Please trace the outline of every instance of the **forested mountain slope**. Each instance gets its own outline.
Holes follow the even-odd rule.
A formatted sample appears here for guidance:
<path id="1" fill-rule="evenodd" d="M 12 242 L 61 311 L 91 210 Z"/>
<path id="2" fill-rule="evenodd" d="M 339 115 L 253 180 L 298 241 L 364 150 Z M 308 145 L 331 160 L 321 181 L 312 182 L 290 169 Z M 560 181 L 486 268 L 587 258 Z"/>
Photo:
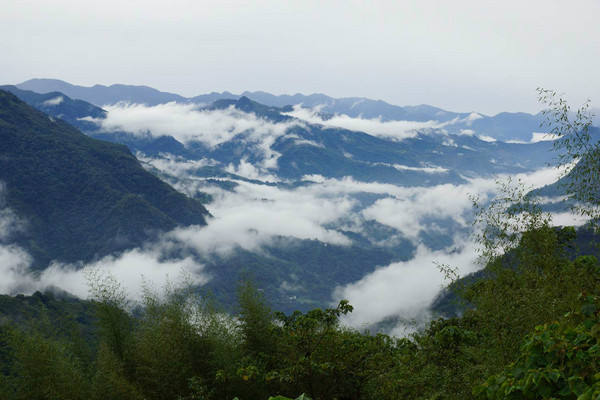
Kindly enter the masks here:
<path id="1" fill-rule="evenodd" d="M 122 249 L 134 247 L 151 237 L 155 232 L 171 229 L 179 225 L 204 224 L 208 212 L 198 201 L 188 198 L 142 168 L 138 161 L 125 146 L 103 142 L 86 136 L 70 125 L 35 110 L 8 92 L 0 91 L 0 180 L 3 184 L 4 205 L 13 210 L 24 222 L 22 229 L 15 233 L 15 239 L 33 255 L 38 267 L 44 267 L 51 260 L 71 261 L 87 260 Z"/>

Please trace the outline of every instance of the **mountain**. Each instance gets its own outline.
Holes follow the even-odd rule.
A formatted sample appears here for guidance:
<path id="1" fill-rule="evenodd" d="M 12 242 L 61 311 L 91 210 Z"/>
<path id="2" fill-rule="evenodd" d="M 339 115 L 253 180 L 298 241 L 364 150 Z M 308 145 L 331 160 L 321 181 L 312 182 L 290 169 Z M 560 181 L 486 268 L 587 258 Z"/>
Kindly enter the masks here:
<path id="1" fill-rule="evenodd" d="M 101 141 L 86 136 L 69 124 L 37 111 L 10 93 L 0 90 L 0 180 L 3 184 L 4 206 L 14 211 L 27 224 L 25 229 L 15 233 L 14 241 L 27 249 L 33 255 L 36 268 L 44 268 L 52 259 L 67 262 L 86 261 L 121 250 L 137 246 L 154 236 L 156 232 L 168 230 L 180 225 L 205 224 L 208 212 L 200 203 L 185 196 L 145 170 L 125 146 Z"/>
<path id="2" fill-rule="evenodd" d="M 33 91 L 20 89 L 15 86 L 8 85 L 4 86 L 0 86 L 0 90 L 5 90 L 15 95 L 25 102 L 29 105 L 55 118 L 60 118 L 81 130 L 89 131 L 93 131 L 97 129 L 97 125 L 90 121 L 92 119 L 101 118 L 102 119 L 106 117 L 106 111 L 92 104 L 82 100 L 75 100 L 67 96 L 61 92 L 55 91 L 42 94 Z"/>
<path id="3" fill-rule="evenodd" d="M 142 103 L 150 105 L 155 105 L 173 101 L 180 102 L 184 102 L 188 99 L 172 93 L 162 92 L 146 86 L 139 86 L 115 84 L 110 86 L 98 85 L 91 87 L 86 87 L 75 85 L 56 79 L 32 79 L 15 86 L 23 90 L 28 90 L 44 94 L 50 92 L 60 92 L 72 98 L 84 100 L 93 104 L 100 106 L 107 104 L 114 104 L 120 101 L 135 103 Z"/>
<path id="4" fill-rule="evenodd" d="M 410 106 L 399 106 L 390 104 L 384 101 L 358 97 L 335 98 L 322 94 L 312 94 L 276 95 L 259 91 L 236 94 L 227 92 L 204 94 L 189 98 L 143 86 L 119 85 L 86 87 L 74 85 L 55 79 L 33 79 L 16 85 L 20 89 L 44 93 L 58 91 L 72 98 L 85 100 L 98 106 L 117 103 L 121 101 L 151 105 L 170 102 L 210 104 L 218 100 L 229 99 L 237 100 L 246 97 L 268 106 L 281 107 L 288 105 L 300 105 L 311 108 L 317 107 L 324 113 L 347 115 L 354 118 L 377 119 L 384 121 L 392 121 L 396 120 L 425 122 L 436 121 L 441 124 L 451 123 L 443 126 L 449 133 L 459 133 L 466 130 L 474 131 L 478 135 L 489 136 L 502 141 L 514 140 L 529 143 L 534 132 L 546 132 L 540 125 L 545 119 L 541 113 L 534 115 L 523 113 L 501 113 L 494 116 L 487 116 L 473 112 L 452 112 L 428 105 Z"/>
<path id="5" fill-rule="evenodd" d="M 13 86 L 7 88 L 34 107 L 56 118 L 63 118 L 88 134 L 100 139 L 127 145 L 132 151 L 154 156 L 166 153 L 194 160 L 210 159 L 218 163 L 197 173 L 204 177 L 211 178 L 209 170 L 217 174 L 213 177 L 223 176 L 225 167 L 243 162 L 265 163 L 265 146 L 271 152 L 278 155 L 276 168 L 269 171 L 282 179 L 298 180 L 307 175 L 319 175 L 329 178 L 339 178 L 351 176 L 360 181 L 402 184 L 407 186 L 465 182 L 463 177 L 476 176 L 489 176 L 501 173 L 517 173 L 543 166 L 547 163 L 551 142 L 525 144 L 483 141 L 473 134 L 452 135 L 441 129 L 425 130 L 414 137 L 396 141 L 351 130 L 309 123 L 295 119 L 287 114 L 292 108 L 263 105 L 244 96 L 237 100 L 231 99 L 219 99 L 202 109 L 208 111 L 225 110 L 231 107 L 275 124 L 287 123 L 292 125 L 285 134 L 263 143 L 265 138 L 257 138 L 251 129 L 214 146 L 207 146 L 204 142 L 192 139 L 183 143 L 170 136 L 141 135 L 120 131 L 103 132 L 96 123 L 106 117 L 105 111 L 89 103 L 71 98 L 59 92 L 51 92 L 44 95 L 21 90 Z"/>

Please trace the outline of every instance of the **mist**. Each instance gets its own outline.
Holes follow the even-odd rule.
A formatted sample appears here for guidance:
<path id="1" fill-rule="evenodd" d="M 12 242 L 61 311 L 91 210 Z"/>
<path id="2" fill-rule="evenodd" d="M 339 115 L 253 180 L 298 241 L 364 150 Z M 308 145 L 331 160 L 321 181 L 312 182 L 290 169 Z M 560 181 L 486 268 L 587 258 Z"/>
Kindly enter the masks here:
<path id="1" fill-rule="evenodd" d="M 185 144 L 191 141 L 199 141 L 211 147 L 227 141 L 240 133 L 251 132 L 249 138 L 256 143 L 283 135 L 288 128 L 298 124 L 298 121 L 274 123 L 259 117 L 252 113 L 246 113 L 236 109 L 232 106 L 225 109 L 207 110 L 195 104 L 183 104 L 172 102 L 155 106 L 121 103 L 103 106 L 107 112 L 106 119 L 94 120 L 104 130 L 108 132 L 121 131 L 129 132 L 142 137 L 149 135 L 153 137 L 170 136 Z"/>

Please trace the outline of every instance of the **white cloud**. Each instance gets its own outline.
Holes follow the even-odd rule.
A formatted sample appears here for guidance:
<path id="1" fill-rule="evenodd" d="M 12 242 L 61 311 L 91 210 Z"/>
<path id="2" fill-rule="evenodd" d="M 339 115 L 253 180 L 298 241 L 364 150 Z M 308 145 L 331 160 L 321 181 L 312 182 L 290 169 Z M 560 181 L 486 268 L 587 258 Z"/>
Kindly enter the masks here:
<path id="1" fill-rule="evenodd" d="M 139 151 L 136 156 L 141 162 L 151 166 L 163 172 L 176 177 L 185 177 L 196 170 L 203 167 L 213 165 L 216 163 L 212 160 L 208 159 L 196 160 L 190 160 L 168 154 L 161 154 L 160 157 L 149 157 Z"/>
<path id="2" fill-rule="evenodd" d="M 393 164 L 393 167 L 399 170 L 422 171 L 420 172 L 431 173 L 441 173 L 448 172 L 448 169 L 441 167 L 437 166 L 425 167 L 411 167 L 403 165 L 395 164 Z"/>
<path id="3" fill-rule="evenodd" d="M 20 232 L 25 232 L 27 224 L 26 221 L 19 217 L 17 215 L 14 211 L 8 208 L 2 206 L 2 201 L 0 198 L 0 243 L 7 241 L 14 234 Z"/>
<path id="4" fill-rule="evenodd" d="M 293 139 L 295 145 L 307 145 L 322 148 L 326 147 L 323 144 L 315 142 L 310 140 L 304 139 L 295 134 L 288 134 L 284 136 L 287 139 Z"/>
<path id="5" fill-rule="evenodd" d="M 567 211 L 568 212 L 553 213 L 551 214 L 552 218 L 552 224 L 555 226 L 576 226 L 574 227 L 582 226 L 590 219 L 586 217 Z"/>
<path id="6" fill-rule="evenodd" d="M 171 102 L 150 107 L 142 104 L 120 104 L 105 106 L 107 113 L 106 118 L 102 120 L 96 120 L 104 130 L 111 131 L 121 130 L 143 136 L 149 135 L 156 137 L 168 135 L 183 143 L 191 141 L 199 141 L 209 146 L 214 146 L 229 140 L 240 133 L 246 133 L 250 142 L 261 143 L 268 138 L 276 138 L 284 134 L 286 130 L 298 122 L 290 122 L 274 123 L 258 117 L 254 114 L 241 111 L 231 107 L 226 109 L 214 110 L 199 109 L 197 105 Z"/>
<path id="7" fill-rule="evenodd" d="M 532 137 L 530 141 L 530 143 L 537 143 L 543 141 L 552 141 L 556 140 L 560 138 L 560 136 L 549 133 L 537 132 L 532 132 Z"/>
<path id="8" fill-rule="evenodd" d="M 416 137 L 417 135 L 417 130 L 423 129 L 436 128 L 442 125 L 436 121 L 421 122 L 413 121 L 383 121 L 379 118 L 372 119 L 354 118 L 347 115 L 335 115 L 328 119 L 324 119 L 313 109 L 309 109 L 299 106 L 295 106 L 293 111 L 286 114 L 307 122 L 332 127 L 342 128 L 355 131 L 365 132 L 371 135 L 399 140 Z"/>
<path id="9" fill-rule="evenodd" d="M 208 221 L 208 225 L 204 227 L 199 226 L 176 229 L 167 236 L 176 243 L 181 242 L 205 254 L 214 252 L 225 253 L 238 246 L 250 250 L 255 250 L 262 245 L 270 243 L 274 236 L 287 236 L 303 239 L 317 239 L 323 242 L 344 245 L 351 242 L 344 235 L 326 226 L 347 216 L 355 203 L 344 196 L 325 196 L 316 185 L 291 190 L 239 181 L 234 192 L 221 192 L 211 206 L 210 210 L 214 217 Z"/>
<path id="10" fill-rule="evenodd" d="M 241 111 L 232 106 L 226 109 L 210 110 L 201 108 L 193 104 L 182 104 L 171 102 L 150 107 L 142 104 L 129 104 L 121 103 L 114 105 L 105 106 L 107 114 L 105 119 L 92 119 L 106 131 L 124 131 L 143 137 L 150 137 L 171 136 L 185 144 L 193 141 L 200 142 L 209 147 L 215 146 L 228 141 L 237 136 L 241 141 L 246 151 L 259 158 L 261 162 L 255 165 L 259 174 L 268 175 L 268 170 L 276 169 L 280 153 L 273 150 L 272 146 L 277 139 L 285 134 L 288 128 L 303 124 L 296 120 L 275 123 L 259 117 L 254 114 Z M 245 166 L 232 166 L 231 168 L 248 168 Z"/>
<path id="11" fill-rule="evenodd" d="M 45 101 L 41 104 L 44 106 L 54 106 L 58 105 L 63 102 L 64 99 L 63 96 L 59 96 Z"/>
<path id="12" fill-rule="evenodd" d="M 0 182 L 0 293 L 7 293 L 11 294 L 24 293 L 29 294 L 35 291 L 53 287 L 59 288 L 83 298 L 87 297 L 87 284 L 85 276 L 86 269 L 93 268 L 103 272 L 111 273 L 121 282 L 128 292 L 139 298 L 141 277 L 145 277 L 150 282 L 164 283 L 168 274 L 174 278 L 184 271 L 189 275 L 196 284 L 202 284 L 208 279 L 203 272 L 203 266 L 197 263 L 191 257 L 180 259 L 166 259 L 161 251 L 161 246 L 154 244 L 150 249 L 133 249 L 121 254 L 108 256 L 87 265 L 79 264 L 63 264 L 54 262 L 43 271 L 37 272 L 30 270 L 32 258 L 24 249 L 13 244 L 8 244 L 13 234 L 22 231 L 26 225 L 25 221 L 17 216 L 14 212 L 4 206 L 3 197 L 4 187 Z"/>
<path id="13" fill-rule="evenodd" d="M 4 245 L 0 244 L 0 293 L 11 294 L 15 294 L 23 292 L 32 292 L 31 288 L 34 281 L 33 277 L 29 268 L 31 262 L 31 258 L 27 252 L 18 246 L 10 245 Z"/>
<path id="14" fill-rule="evenodd" d="M 335 293 L 336 298 L 348 298 L 356 308 L 349 321 L 354 325 L 377 322 L 390 315 L 412 318 L 425 310 L 438 292 L 443 279 L 431 262 L 436 261 L 458 266 L 466 273 L 472 269 L 475 253 L 472 243 L 456 245 L 461 249 L 450 253 L 441 251 L 433 252 L 420 243 L 419 233 L 439 229 L 435 220 L 450 218 L 462 225 L 467 226 L 471 205 L 468 195 L 482 193 L 484 198 L 495 194 L 496 186 L 492 179 L 472 179 L 461 185 L 448 184 L 431 187 L 403 187 L 390 184 L 358 182 L 351 178 L 329 179 L 315 175 L 304 178 L 314 182 L 295 188 L 285 188 L 239 181 L 236 188 L 230 192 L 213 187 L 211 193 L 215 199 L 209 209 L 214 216 L 205 227 L 195 226 L 177 229 L 164 235 L 161 241 L 148 248 L 131 250 L 120 255 L 106 257 L 87 266 L 111 273 L 132 293 L 139 293 L 140 276 L 144 275 L 150 281 L 162 282 L 167 274 L 172 276 L 185 269 L 202 284 L 208 279 L 202 267 L 191 258 L 176 260 L 163 259 L 163 252 L 183 246 L 197 250 L 202 255 L 208 256 L 212 253 L 227 253 L 238 246 L 253 251 L 260 251 L 261 246 L 273 243 L 273 237 L 283 236 L 304 239 L 316 239 L 326 243 L 345 245 L 351 243 L 350 239 L 340 232 L 342 228 L 360 232 L 362 224 L 371 220 L 393 227 L 417 245 L 418 249 L 413 260 L 380 268 L 357 282 L 337 289 Z M 0 289 L 8 291 L 20 282 L 32 289 L 55 286 L 84 297 L 88 294 L 82 265 L 53 264 L 36 279 L 29 271 L 29 256 L 20 248 L 0 246 L 1 274 L 6 277 Z M 202 181 L 187 174 L 211 161 L 188 161 L 174 157 L 163 156 L 157 159 L 144 157 L 145 162 L 172 176 L 186 177 L 192 186 Z M 530 174 L 523 174 L 514 178 L 540 186 L 555 181 L 560 173 L 555 169 L 549 168 Z M 230 171 L 249 176 L 265 177 L 257 167 L 243 160 L 238 166 L 231 166 Z M 386 196 L 363 208 L 352 196 L 359 193 L 368 193 Z M 415 167 L 397 166 L 401 169 L 417 169 L 432 173 L 443 172 L 439 167 Z"/>
<path id="15" fill-rule="evenodd" d="M 476 112 L 473 112 L 463 120 L 468 124 L 466 125 L 470 125 L 473 121 L 484 118 L 482 115 Z"/>
<path id="16" fill-rule="evenodd" d="M 107 256 L 95 262 L 85 265 L 79 264 L 63 264 L 54 262 L 39 274 L 30 269 L 32 258 L 21 247 L 0 245 L 0 293 L 15 294 L 19 293 L 30 294 L 37 290 L 41 291 L 58 288 L 82 298 L 88 298 L 88 289 L 87 272 L 91 269 L 110 274 L 120 283 L 133 300 L 140 300 L 142 292 L 142 281 L 161 285 L 166 281 L 183 275 L 190 278 L 191 283 L 199 285 L 206 283 L 210 278 L 203 272 L 203 265 L 197 263 L 190 257 L 179 259 L 165 259 L 158 249 L 151 250 L 135 249 L 116 255 Z"/>
<path id="17" fill-rule="evenodd" d="M 451 218 L 462 225 L 466 225 L 466 214 L 470 213 L 472 205 L 469 195 L 480 193 L 484 194 L 495 191 L 495 182 L 491 179 L 473 179 L 468 184 L 458 185 L 447 184 L 430 187 L 403 188 L 390 193 L 393 197 L 386 198 L 378 200 L 371 206 L 361 212 L 365 219 L 372 219 L 382 224 L 390 226 L 401 232 L 405 238 L 418 242 L 421 233 L 432 228 L 423 221 L 428 217 L 433 217 L 437 219 Z"/>
<path id="18" fill-rule="evenodd" d="M 84 266 L 68 264 L 53 263 L 40 274 L 38 286 L 46 288 L 51 287 L 57 287 L 83 298 L 88 297 L 88 286 L 86 276 L 86 271 L 91 268 L 114 276 L 122 285 L 130 296 L 135 299 L 141 298 L 142 290 L 141 283 L 144 281 L 161 284 L 182 274 L 191 277 L 192 283 L 200 285 L 208 281 L 209 277 L 204 274 L 202 265 L 197 263 L 190 257 L 176 260 L 172 259 L 164 259 L 160 251 L 152 250 L 133 249 L 120 255 L 107 256 L 97 261 Z"/>
<path id="19" fill-rule="evenodd" d="M 474 244 L 469 242 L 458 247 L 434 252 L 423 246 L 419 246 L 415 255 L 410 261 L 394 263 L 380 268 L 355 283 L 342 287 L 338 287 L 333 294 L 336 302 L 342 299 L 347 299 L 354 307 L 354 311 L 344 318 L 343 322 L 358 328 L 362 326 L 378 323 L 387 317 L 398 316 L 406 320 L 422 317 L 438 294 L 442 286 L 448 283 L 443 274 L 437 268 L 435 263 L 445 264 L 451 267 L 458 267 L 459 275 L 465 275 L 478 270 L 476 248 Z M 396 328 L 395 333 L 400 333 L 404 326 Z"/>
<path id="20" fill-rule="evenodd" d="M 495 142 L 498 140 L 490 136 L 484 135 L 478 135 L 478 138 L 483 141 L 488 142 Z"/>
<path id="21" fill-rule="evenodd" d="M 435 223 L 425 223 L 425 217 L 444 218 L 451 218 L 465 226 L 472 210 L 469 194 L 480 195 L 483 202 L 499 193 L 494 179 L 473 179 L 469 183 L 461 185 L 440 185 L 429 188 L 397 188 L 388 192 L 391 197 L 379 200 L 362 212 L 363 216 L 393 227 L 419 246 L 413 260 L 393 264 L 380 268 L 356 282 L 336 289 L 333 298 L 337 301 L 343 298 L 348 299 L 355 307 L 354 312 L 346 318 L 346 322 L 356 327 L 366 324 L 373 324 L 381 321 L 387 317 L 400 316 L 404 321 L 416 318 L 421 319 L 444 283 L 444 276 L 433 266 L 435 262 L 459 268 L 459 272 L 463 275 L 474 271 L 478 268 L 476 247 L 474 243 L 455 237 L 453 246 L 443 251 L 432 251 L 420 243 L 418 234 L 424 231 L 431 232 L 436 228 Z M 525 186 L 539 187 L 555 181 L 561 172 L 553 168 L 546 168 L 530 174 L 520 174 L 512 178 L 522 181 Z M 572 215 L 556 214 L 553 221 L 558 225 L 581 222 L 573 219 Z M 402 323 L 392 333 L 402 334 L 407 325 Z M 357 184 L 357 189 L 367 189 L 367 185 Z M 385 188 L 372 186 L 373 191 Z M 506 175 L 498 179 L 507 179 Z"/>
<path id="22" fill-rule="evenodd" d="M 206 255 L 212 252 L 227 252 L 238 246 L 250 250 L 255 250 L 271 242 L 274 236 L 288 236 L 303 239 L 314 239 L 333 244 L 349 244 L 349 239 L 337 230 L 358 230 L 365 221 L 373 220 L 396 229 L 405 237 L 419 244 L 421 232 L 439 229 L 438 220 L 451 219 L 466 227 L 473 206 L 468 194 L 482 194 L 483 201 L 497 191 L 494 179 L 471 179 L 468 183 L 460 185 L 447 184 L 430 187 L 404 187 L 388 184 L 359 182 L 351 178 L 328 179 L 318 175 L 305 176 L 304 180 L 314 182 L 294 189 L 237 181 L 238 186 L 232 191 L 226 191 L 212 187 L 208 191 L 215 197 L 209 208 L 214 217 L 208 221 L 208 226 L 177 229 L 168 235 L 174 246 L 180 241 Z M 514 179 L 522 179 L 525 184 L 535 183 L 540 186 L 554 181 L 558 174 L 556 170 L 548 168 L 532 174 L 519 175 Z M 360 193 L 370 193 L 385 196 L 362 210 L 360 204 L 351 197 Z M 241 171 L 235 168 L 230 171 L 261 178 L 250 163 L 241 162 Z M 442 172 L 435 169 L 430 172 Z"/>
<path id="23" fill-rule="evenodd" d="M 234 174 L 250 179 L 263 181 L 264 182 L 279 182 L 280 180 L 276 175 L 266 173 L 261 169 L 243 159 L 242 159 L 237 166 L 231 163 L 226 167 L 225 166 L 225 171 Z"/>
<path id="24" fill-rule="evenodd" d="M 11 209 L 6 206 L 5 194 L 6 190 L 6 185 L 0 181 L 0 244 L 6 242 L 16 233 L 23 232 L 26 230 L 27 224 L 25 220 L 21 218 Z"/>

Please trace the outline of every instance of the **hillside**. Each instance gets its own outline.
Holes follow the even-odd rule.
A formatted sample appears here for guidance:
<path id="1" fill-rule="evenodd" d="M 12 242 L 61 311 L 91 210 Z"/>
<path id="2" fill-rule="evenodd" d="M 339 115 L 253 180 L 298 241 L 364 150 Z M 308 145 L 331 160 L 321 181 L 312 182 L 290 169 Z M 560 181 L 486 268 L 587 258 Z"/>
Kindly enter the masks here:
<path id="1" fill-rule="evenodd" d="M 28 250 L 35 259 L 34 267 L 43 268 L 52 260 L 72 262 L 80 260 L 85 261 L 120 250 L 137 246 L 158 232 L 168 230 L 180 225 L 204 224 L 208 212 L 200 203 L 185 196 L 143 169 L 137 160 L 125 146 L 103 142 L 86 136 L 70 125 L 35 110 L 8 92 L 0 91 L 0 180 L 4 186 L 5 205 L 26 221 L 26 230 L 15 233 L 14 240 Z"/>

